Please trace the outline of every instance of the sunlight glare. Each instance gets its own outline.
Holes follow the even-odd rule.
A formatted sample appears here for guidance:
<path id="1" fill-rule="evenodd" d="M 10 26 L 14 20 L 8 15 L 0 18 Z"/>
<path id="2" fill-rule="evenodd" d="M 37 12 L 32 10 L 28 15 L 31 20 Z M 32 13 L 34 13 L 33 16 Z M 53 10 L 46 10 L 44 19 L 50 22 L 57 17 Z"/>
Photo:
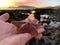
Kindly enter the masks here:
<path id="1" fill-rule="evenodd" d="M 7 0 L 0 0 L 0 8 L 2 8 L 12 6 L 12 5 L 11 1 Z"/>

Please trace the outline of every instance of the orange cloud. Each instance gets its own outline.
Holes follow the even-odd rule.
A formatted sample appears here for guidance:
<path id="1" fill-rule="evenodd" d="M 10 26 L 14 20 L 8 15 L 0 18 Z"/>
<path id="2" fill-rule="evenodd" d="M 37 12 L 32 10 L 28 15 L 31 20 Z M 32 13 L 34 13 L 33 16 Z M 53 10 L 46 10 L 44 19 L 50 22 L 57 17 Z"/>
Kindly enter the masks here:
<path id="1" fill-rule="evenodd" d="M 16 2 L 23 3 L 34 2 L 36 0 L 11 0 L 11 2 Z"/>
<path id="2" fill-rule="evenodd" d="M 15 1 L 16 0 L 12 1 L 13 3 L 12 2 L 13 5 L 11 6 L 15 7 L 20 6 L 33 2 L 37 1 L 35 0 L 19 0 Z"/>
<path id="3" fill-rule="evenodd" d="M 47 0 L 26 0 L 26 2 L 27 3 L 27 4 L 23 3 L 23 5 L 32 6 L 34 6 L 40 8 L 49 6 L 50 4 L 47 3 Z M 33 3 L 29 3 L 28 4 L 27 2 L 31 2 Z M 33 2 L 35 2 L 34 4 Z M 37 3 L 38 2 L 40 3 Z M 19 5 L 18 4 L 18 6 L 19 6 Z"/>

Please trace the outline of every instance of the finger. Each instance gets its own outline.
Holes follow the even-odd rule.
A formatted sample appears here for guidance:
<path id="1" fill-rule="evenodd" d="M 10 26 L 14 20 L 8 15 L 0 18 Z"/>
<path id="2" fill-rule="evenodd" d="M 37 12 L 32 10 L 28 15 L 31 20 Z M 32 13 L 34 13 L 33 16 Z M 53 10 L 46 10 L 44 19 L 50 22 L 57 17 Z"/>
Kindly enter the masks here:
<path id="1" fill-rule="evenodd" d="M 32 38 L 30 34 L 26 33 L 22 34 L 16 35 L 13 37 L 13 41 L 16 43 L 14 44 L 25 45 L 27 41 L 28 41 Z"/>
<path id="2" fill-rule="evenodd" d="M 9 18 L 9 14 L 7 13 L 5 13 L 0 16 L 0 20 L 5 21 L 7 21 Z"/>
<path id="3" fill-rule="evenodd" d="M 8 37 L 1 41 L 0 42 L 1 45 L 25 45 L 27 41 L 31 39 L 32 38 L 30 34 L 26 33 L 25 34 L 13 35 L 15 36 Z M 8 42 L 8 40 L 9 40 L 9 41 Z"/>

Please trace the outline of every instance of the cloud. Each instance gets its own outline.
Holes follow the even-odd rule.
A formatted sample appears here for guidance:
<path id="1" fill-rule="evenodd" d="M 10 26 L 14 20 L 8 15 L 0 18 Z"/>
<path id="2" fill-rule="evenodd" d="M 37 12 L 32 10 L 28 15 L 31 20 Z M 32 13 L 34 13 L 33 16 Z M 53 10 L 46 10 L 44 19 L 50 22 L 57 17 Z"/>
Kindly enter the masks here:
<path id="1" fill-rule="evenodd" d="M 42 3 L 38 4 L 25 4 L 28 6 L 32 6 L 40 8 L 49 6 L 49 4 L 45 3 Z"/>
<path id="2" fill-rule="evenodd" d="M 16 7 L 24 5 L 28 5 L 31 6 L 29 5 L 38 7 L 40 6 L 43 6 L 46 2 L 48 0 L 11 0 L 12 4 L 13 4 L 12 7 Z M 38 3 L 39 3 L 39 4 L 38 5 Z M 41 5 L 41 3 L 42 3 L 42 4 Z"/>
<path id="3" fill-rule="evenodd" d="M 17 2 L 21 3 L 30 2 L 34 2 L 36 0 L 11 0 L 11 2 Z"/>
<path id="4" fill-rule="evenodd" d="M 13 7 L 15 7 L 23 5 L 30 3 L 32 3 L 36 1 L 37 0 L 12 0 L 9 2 L 11 2 Z"/>

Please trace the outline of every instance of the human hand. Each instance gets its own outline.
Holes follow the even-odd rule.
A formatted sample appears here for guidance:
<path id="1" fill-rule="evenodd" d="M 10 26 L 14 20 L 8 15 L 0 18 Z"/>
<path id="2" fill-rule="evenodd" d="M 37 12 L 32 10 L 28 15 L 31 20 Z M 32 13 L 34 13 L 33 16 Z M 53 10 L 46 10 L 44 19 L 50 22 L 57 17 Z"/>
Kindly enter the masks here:
<path id="1" fill-rule="evenodd" d="M 9 15 L 10 14 L 6 13 L 1 16 L 0 17 L 0 45 L 25 45 L 27 41 L 28 41 L 33 37 L 28 33 L 20 34 L 16 34 L 14 31 L 15 26 L 12 24 L 4 21 L 7 21 L 9 19 Z M 42 27 L 41 30 L 43 29 Z"/>
<path id="2" fill-rule="evenodd" d="M 25 45 L 25 44 L 28 40 L 32 38 L 30 34 L 26 33 L 22 34 L 16 34 L 14 31 L 14 27 L 16 27 L 12 24 L 4 21 L 7 21 L 9 19 L 9 15 L 10 14 L 6 13 L 0 16 L 0 45 Z"/>

